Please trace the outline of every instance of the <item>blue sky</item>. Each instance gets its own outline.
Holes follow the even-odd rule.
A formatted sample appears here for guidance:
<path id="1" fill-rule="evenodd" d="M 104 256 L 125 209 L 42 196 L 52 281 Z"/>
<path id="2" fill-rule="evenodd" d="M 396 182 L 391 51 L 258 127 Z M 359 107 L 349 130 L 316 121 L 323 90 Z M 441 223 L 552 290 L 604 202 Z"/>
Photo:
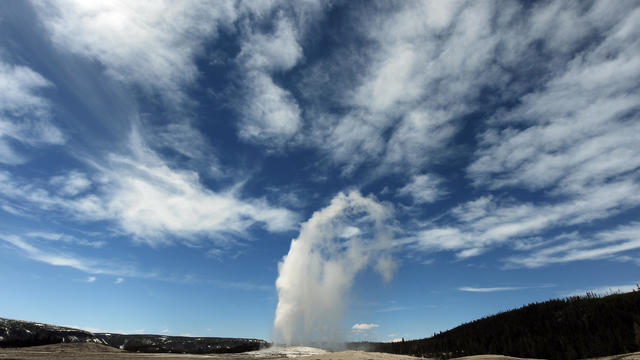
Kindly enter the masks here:
<path id="1" fill-rule="evenodd" d="M 311 273 L 324 278 L 325 266 L 318 274 L 303 260 L 298 268 L 286 266 L 283 256 L 294 259 L 293 238 L 324 264 L 338 264 L 345 277 L 339 322 L 346 339 L 422 338 L 465 321 L 532 302 L 589 290 L 629 289 L 639 281 L 640 249 L 640 3 L 636 1 L 477 2 L 207 1 L 98 2 L 51 0 L 0 2 L 0 259 L 0 316 L 107 331 L 271 338 L 275 310 L 289 283 L 294 288 Z M 279 265 L 298 280 L 282 275 L 276 290 Z"/>

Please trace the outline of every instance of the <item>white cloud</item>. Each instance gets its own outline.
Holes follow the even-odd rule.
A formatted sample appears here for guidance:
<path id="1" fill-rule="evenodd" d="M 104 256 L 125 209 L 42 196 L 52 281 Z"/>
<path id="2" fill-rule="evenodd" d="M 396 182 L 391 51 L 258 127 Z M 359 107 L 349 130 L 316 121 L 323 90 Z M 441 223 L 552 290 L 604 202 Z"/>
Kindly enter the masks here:
<path id="1" fill-rule="evenodd" d="M 108 261 L 82 258 L 69 254 L 49 249 L 45 250 L 36 247 L 25 241 L 20 236 L 0 234 L 0 240 L 1 240 L 11 245 L 15 248 L 23 252 L 28 258 L 55 266 L 61 266 L 68 267 L 91 274 L 119 275 L 146 278 L 156 276 L 153 274 L 147 274 L 139 272 L 135 267 L 129 264 L 110 262 Z"/>
<path id="2" fill-rule="evenodd" d="M 62 132 L 51 122 L 51 111 L 49 102 L 38 93 L 43 89 L 51 87 L 51 83 L 39 74 L 28 67 L 7 64 L 0 59 L 0 92 L 2 96 L 0 100 L 0 163 L 11 164 L 19 164 L 27 161 L 28 156 L 16 148 L 11 142 L 16 142 L 33 147 L 64 143 L 66 139 Z"/>
<path id="3" fill-rule="evenodd" d="M 397 191 L 398 195 L 412 197 L 414 203 L 422 204 L 434 202 L 447 193 L 441 188 L 442 180 L 433 175 L 427 174 L 421 175 L 414 175 L 411 181 Z"/>
<path id="4" fill-rule="evenodd" d="M 390 306 L 388 307 L 382 308 L 375 311 L 376 312 L 380 313 L 389 312 L 403 311 L 410 310 L 410 308 L 409 307 L 401 306 Z"/>
<path id="5" fill-rule="evenodd" d="M 240 12 L 246 12 L 250 21 L 240 21 L 241 50 L 236 60 L 242 71 L 241 84 L 243 91 L 242 101 L 236 104 L 242 119 L 238 125 L 238 134 L 243 140 L 260 144 L 274 150 L 280 150 L 286 145 L 299 142 L 298 136 L 303 126 L 302 110 L 293 92 L 275 80 L 275 76 L 288 72 L 304 59 L 302 42 L 309 27 L 322 16 L 324 9 L 331 6 L 325 2 L 312 0 L 301 2 L 283 2 L 279 1 L 261 2 L 249 1 L 239 3 Z"/>
<path id="6" fill-rule="evenodd" d="M 198 236 L 213 236 L 223 234 L 245 235 L 248 229 L 255 224 L 262 224 L 268 231 L 277 232 L 291 229 L 295 226 L 296 216 L 286 209 L 273 207 L 263 200 L 242 200 L 231 190 L 223 192 L 215 192 L 206 188 L 201 184 L 197 173 L 172 169 L 165 164 L 156 154 L 149 150 L 134 133 L 132 137 L 132 147 L 135 158 L 111 156 L 111 168 L 104 169 L 107 180 L 104 185 L 103 204 L 106 213 L 120 224 L 125 231 L 136 236 L 138 240 L 152 244 L 168 241 L 167 236 L 176 236 L 188 241 L 197 241 Z"/>
<path id="7" fill-rule="evenodd" d="M 167 148 L 179 156 L 168 156 L 179 158 L 176 162 L 186 167 L 190 167 L 199 169 L 205 174 L 211 177 L 218 178 L 228 175 L 222 167 L 219 161 L 219 157 L 215 150 L 204 135 L 195 128 L 195 124 L 191 123 L 188 119 L 181 118 L 165 125 L 157 125 L 150 122 L 142 121 L 140 127 L 142 129 L 139 133 L 144 139 L 147 144 L 159 152 L 167 153 Z"/>
<path id="8" fill-rule="evenodd" d="M 345 238 L 352 238 L 352 237 L 360 235 L 362 232 L 358 227 L 352 226 L 347 226 L 342 233 L 341 235 L 340 233 L 340 237 Z"/>
<path id="9" fill-rule="evenodd" d="M 10 214 L 20 216 L 28 216 L 28 215 L 18 208 L 15 207 L 8 204 L 2 204 L 0 207 L 2 210 Z"/>
<path id="10" fill-rule="evenodd" d="M 242 119 L 238 135 L 245 140 L 260 142 L 271 141 L 275 147 L 280 146 L 292 137 L 298 130 L 300 126 L 300 109 L 296 101 L 290 93 L 274 83 L 270 75 L 257 71 L 253 71 L 247 74 L 248 96 L 241 111 Z"/>
<path id="11" fill-rule="evenodd" d="M 566 32 L 582 39 L 591 39 L 589 29 L 581 27 L 582 22 L 592 19 L 594 26 L 601 27 L 602 39 L 584 51 L 567 60 L 567 66 L 552 70 L 552 75 L 542 88 L 523 97 L 519 106 L 496 115 L 490 128 L 480 137 L 481 146 L 476 155 L 476 160 L 469 168 L 469 174 L 477 184 L 497 188 L 521 186 L 534 190 L 545 189 L 557 194 L 582 196 L 596 188 L 609 186 L 622 179 L 637 181 L 637 171 L 640 167 L 640 140 L 634 135 L 640 131 L 637 112 L 637 80 L 640 76 L 640 45 L 637 40 L 640 33 L 635 25 L 640 17 L 640 9 L 627 9 L 621 12 L 623 5 L 608 12 L 602 3 L 596 3 L 583 18 L 569 22 L 565 19 L 561 23 L 580 24 L 573 29 L 548 35 L 562 44 L 577 43 L 575 39 L 555 39 Z M 578 16 L 572 6 L 545 21 L 556 27 L 560 16 Z M 618 16 L 614 22 L 610 18 L 612 14 Z M 557 4 L 548 7 L 556 8 Z"/>
<path id="12" fill-rule="evenodd" d="M 370 113 L 359 111 L 354 111 L 340 117 L 326 114 L 316 115 L 318 120 L 313 126 L 313 130 L 308 140 L 313 144 L 326 151 L 337 163 L 344 164 L 343 174 L 350 174 L 359 166 L 380 156 L 384 148 L 384 141 L 380 130 L 381 126 L 380 122 L 386 122 L 390 120 L 377 117 Z"/>
<path id="13" fill-rule="evenodd" d="M 322 125 L 315 126 L 322 131 L 313 131 L 310 137 L 338 163 L 350 169 L 370 161 L 380 166 L 382 170 L 421 172 L 428 166 L 450 156 L 452 151 L 445 149 L 461 126 L 460 117 L 478 108 L 478 104 L 474 101 L 482 87 L 488 84 L 496 85 L 502 82 L 503 75 L 493 61 L 493 56 L 502 32 L 492 33 L 496 8 L 490 3 L 472 3 L 461 10 L 456 2 L 441 6 L 426 2 L 410 2 L 375 14 L 368 12 L 356 26 L 364 43 L 371 46 L 351 51 L 345 50 L 326 60 L 322 72 L 339 73 L 331 69 L 337 63 L 345 63 L 353 68 L 351 73 L 347 71 L 339 75 L 351 77 L 347 80 L 335 79 L 337 85 L 329 84 L 332 92 L 338 93 L 335 105 L 346 110 L 327 132 Z M 326 119 L 313 115 L 321 121 Z"/>
<path id="14" fill-rule="evenodd" d="M 242 119 L 239 125 L 239 136 L 246 141 L 257 142 L 273 148 L 278 148 L 289 142 L 301 127 L 301 111 L 297 102 L 292 93 L 275 83 L 272 74 L 289 70 L 299 62 L 303 54 L 299 40 L 302 24 L 296 23 L 295 16 L 280 12 L 273 24 L 273 31 L 266 33 L 260 32 L 253 29 L 244 35 L 241 51 L 237 59 L 246 72 L 243 82 L 245 89 L 245 98 L 239 106 Z"/>
<path id="15" fill-rule="evenodd" d="M 200 53 L 203 42 L 216 36 L 217 31 L 220 27 L 229 26 L 235 21 L 237 15 L 232 1 L 203 2 L 199 1 L 176 2 L 168 1 L 148 1 L 131 3 L 126 1 L 92 2 L 69 0 L 58 0 L 53 2 L 35 1 L 36 9 L 41 20 L 50 33 L 51 38 L 58 46 L 71 52 L 97 60 L 104 65 L 106 73 L 116 79 L 137 84 L 148 90 L 158 91 L 169 99 L 178 101 L 183 99 L 183 87 L 196 79 L 199 74 L 194 62 L 196 56 Z"/>
<path id="16" fill-rule="evenodd" d="M 69 196 L 74 196 L 79 194 L 89 189 L 92 183 L 85 174 L 78 171 L 71 171 L 64 175 L 56 176 L 52 177 L 50 181 L 51 184 L 54 185 L 60 189 L 60 191 Z"/>
<path id="17" fill-rule="evenodd" d="M 81 257 L 69 252 L 63 252 L 53 247 L 39 247 L 19 236 L 0 233 L 0 244 L 4 242 L 30 259 L 54 266 L 68 267 L 91 275 L 84 281 L 92 283 L 98 279 L 95 275 L 106 275 L 115 276 L 114 284 L 122 284 L 126 278 L 152 279 L 156 280 L 183 283 L 205 283 L 217 286 L 221 288 L 228 288 L 249 291 L 269 291 L 273 290 L 273 285 L 261 285 L 248 282 L 231 282 L 207 279 L 203 280 L 191 275 L 180 276 L 175 274 L 167 275 L 155 271 L 147 272 L 139 270 L 136 264 L 109 259 Z"/>
<path id="18" fill-rule="evenodd" d="M 298 34 L 291 20 L 281 14 L 276 21 L 275 28 L 272 33 L 249 33 L 243 44 L 239 57 L 247 68 L 258 70 L 263 70 L 266 72 L 285 71 L 291 69 L 302 57 L 302 48 L 298 41 Z"/>
<path id="19" fill-rule="evenodd" d="M 33 0 L 36 11 L 48 35 L 57 47 L 101 64 L 106 74 L 118 81 L 141 88 L 148 95 L 160 95 L 165 104 L 172 105 L 190 104 L 188 92 L 201 74 L 196 63 L 199 56 L 204 56 L 205 43 L 217 39 L 217 32 L 222 28 L 231 29 L 238 18 L 237 4 L 234 0 L 211 1 L 145 1 L 132 3 L 120 0 L 105 2 L 87 2 L 80 0 L 61 0 L 49 1 Z M 153 147 L 164 151 L 166 146 L 179 155 L 189 157 L 189 166 L 198 168 L 209 167 L 209 176 L 218 177 L 224 176 L 214 152 L 208 142 L 196 129 L 188 113 L 184 112 L 177 116 L 173 115 L 168 124 L 149 126 L 153 131 Z"/>
<path id="20" fill-rule="evenodd" d="M 378 328 L 379 326 L 378 324 L 372 323 L 357 323 L 352 326 L 352 330 L 357 331 L 368 331 L 374 328 Z"/>
<path id="21" fill-rule="evenodd" d="M 510 265 L 534 268 L 550 264 L 584 260 L 591 260 L 607 258 L 615 258 L 627 252 L 640 249 L 640 223 L 635 222 L 627 225 L 622 225 L 610 230 L 603 230 L 591 236 L 577 237 L 573 237 L 559 243 L 553 243 L 549 246 L 539 247 L 527 254 L 509 257 L 507 260 Z"/>
<path id="22" fill-rule="evenodd" d="M 495 123 L 522 119 L 541 123 L 527 131 L 521 122 L 513 126 L 515 133 L 491 128 L 483 139 L 476 164 L 471 166 L 469 174 L 485 185 L 554 183 L 561 174 L 571 173 L 572 184 L 584 182 L 584 172 L 562 171 L 578 167 L 607 179 L 610 169 L 620 173 L 638 168 L 636 134 L 638 122 L 628 119 L 603 130 L 612 115 L 620 120 L 637 105 L 634 88 L 638 75 L 636 29 L 637 11 L 632 4 L 622 3 L 611 6 L 601 1 L 587 7 L 574 3 L 560 4 L 544 3 L 527 9 L 518 3 L 456 2 L 441 4 L 434 2 L 410 2 L 378 12 L 363 10 L 366 16 L 354 16 L 356 33 L 345 39 L 345 46 L 313 66 L 304 84 L 304 88 L 321 87 L 325 90 L 305 91 L 313 109 L 304 108 L 310 130 L 306 136 L 307 142 L 323 150 L 349 174 L 363 164 L 380 166 L 378 174 L 386 174 L 388 170 L 422 173 L 431 165 L 468 150 L 451 148 L 452 139 L 462 129 L 477 126 L 471 122 L 490 116 L 495 107 L 505 103 L 522 104 L 494 115 Z M 582 51 L 575 50 L 596 41 Z M 595 117 L 602 119 L 595 123 L 589 120 Z"/>
<path id="23" fill-rule="evenodd" d="M 96 248 L 102 247 L 107 243 L 102 240 L 90 240 L 82 239 L 66 234 L 57 233 L 49 232 L 28 232 L 25 236 L 32 238 L 43 239 L 49 241 L 56 241 L 63 242 L 69 244 L 74 244 L 84 246 L 88 246 Z"/>
<path id="24" fill-rule="evenodd" d="M 301 126 L 299 105 L 292 93 L 274 81 L 272 74 L 291 70 L 302 58 L 302 47 L 299 41 L 309 22 L 320 16 L 324 5 L 320 2 L 308 1 L 303 3 L 263 2 L 258 6 L 255 1 L 189 1 L 177 3 L 170 1 L 156 1 L 131 4 L 125 1 L 116 1 L 105 3 L 89 3 L 77 0 L 58 0 L 51 2 L 34 0 L 38 14 L 54 43 L 67 51 L 100 61 L 108 75 L 123 82 L 136 84 L 149 91 L 163 94 L 165 99 L 179 103 L 187 98 L 185 90 L 200 76 L 195 61 L 202 53 L 205 42 L 215 39 L 220 28 L 238 32 L 241 50 L 236 59 L 242 70 L 243 99 L 236 103 L 243 120 L 238 124 L 240 137 L 245 140 L 277 148 L 288 142 Z M 188 143 L 171 141 L 178 151 L 194 149 Z"/>
<path id="25" fill-rule="evenodd" d="M 369 108 L 373 112 L 380 111 L 384 111 L 388 109 L 399 101 L 409 101 L 413 100 L 419 96 L 423 90 L 420 83 L 415 82 L 411 77 L 415 74 L 414 66 L 416 62 L 416 55 L 410 44 L 394 44 L 392 49 L 387 50 L 394 56 L 389 56 L 380 64 L 374 77 L 360 87 L 356 96 L 357 103 L 361 106 Z"/>
<path id="26" fill-rule="evenodd" d="M 459 287 L 458 289 L 459 291 L 470 292 L 478 292 L 482 293 L 489 292 L 494 292 L 511 291 L 527 289 L 538 288 L 541 286 L 529 287 L 473 287 L 465 286 L 463 287 Z M 549 287 L 547 286 L 542 286 L 545 287 Z"/>
<path id="27" fill-rule="evenodd" d="M 273 291 L 273 285 L 266 285 L 256 284 L 251 282 L 241 281 L 234 282 L 214 280 L 209 282 L 221 288 L 235 289 L 239 290 L 250 291 Z"/>
<path id="28" fill-rule="evenodd" d="M 448 111 L 425 108 L 417 108 L 406 113 L 386 144 L 386 151 L 383 156 L 382 162 L 385 167 L 396 170 L 409 168 L 417 172 L 421 165 L 429 164 L 433 162 L 438 162 L 441 157 L 449 155 L 446 147 L 458 130 L 458 124 L 452 120 L 452 114 Z M 455 106 L 450 106 L 449 111 L 455 110 Z"/>
<path id="29" fill-rule="evenodd" d="M 12 176 L 9 172 L 4 171 L 0 171 L 0 196 L 10 203 L 19 204 L 23 211 L 27 209 L 32 210 L 57 211 L 62 210 L 67 212 L 74 216 L 81 216 L 85 218 L 89 218 L 104 217 L 104 211 L 102 207 L 100 199 L 94 194 L 89 194 L 80 197 L 72 198 L 51 193 L 45 186 L 37 181 L 32 181 L 28 182 L 20 178 Z"/>
<path id="30" fill-rule="evenodd" d="M 579 196 L 562 199 L 563 201 L 536 204 L 527 202 L 497 201 L 489 197 L 484 197 L 462 204 L 451 212 L 458 220 L 441 227 L 435 226 L 419 230 L 406 241 L 414 243 L 415 248 L 425 251 L 458 251 L 457 255 L 461 258 L 478 255 L 493 247 L 507 244 L 516 248 L 521 247 L 522 241 L 530 237 L 542 234 L 547 230 L 588 223 L 598 219 L 604 219 L 640 205 L 640 184 L 628 180 L 624 180 L 598 186 Z M 631 250 L 631 248 L 606 247 L 602 247 L 601 251 L 616 252 Z M 558 258 L 556 262 L 577 260 L 578 254 L 571 256 Z M 514 263 L 524 264 L 526 256 L 517 256 Z M 551 263 L 553 256 L 546 261 L 542 255 L 541 262 Z M 590 254 L 595 256 L 595 252 L 583 253 L 583 257 Z M 605 245 L 600 240 L 597 247 Z M 526 266 L 532 266 L 533 262 Z"/>
<path id="31" fill-rule="evenodd" d="M 5 172 L 0 172 L 0 189 L 4 198 L 41 211 L 63 211 L 80 220 L 112 220 L 127 233 L 133 235 L 136 240 L 153 246 L 170 243 L 175 239 L 192 243 L 199 242 L 206 238 L 226 244 L 234 241 L 233 236 L 247 236 L 249 229 L 256 225 L 264 227 L 267 231 L 276 232 L 290 230 L 296 225 L 297 217 L 289 210 L 271 205 L 262 199 L 241 199 L 234 189 L 216 192 L 203 186 L 196 172 L 174 169 L 168 166 L 156 153 L 149 149 L 135 130 L 131 136 L 130 149 L 132 156 L 111 155 L 103 164 L 93 164 L 96 168 L 96 191 L 72 197 L 64 194 L 53 194 L 36 182 L 26 183 Z"/>
<path id="32" fill-rule="evenodd" d="M 99 61 L 114 78 L 168 94 L 171 99 L 180 99 L 185 86 L 198 77 L 194 62 L 204 41 L 214 38 L 218 27 L 234 24 L 244 10 L 253 13 L 237 26 L 241 51 L 237 59 L 244 88 L 238 134 L 243 140 L 280 148 L 291 142 L 319 147 L 349 175 L 362 164 L 373 163 L 380 174 L 407 168 L 412 181 L 397 191 L 422 205 L 439 199 L 443 186 L 430 175 L 430 166 L 457 152 L 448 146 L 461 129 L 480 129 L 479 146 L 467 171 L 478 192 L 488 189 L 506 191 L 519 187 L 541 192 L 524 200 L 483 194 L 449 211 L 450 224 L 421 226 L 406 240 L 423 251 L 454 251 L 459 258 L 474 257 L 497 246 L 510 246 L 524 255 L 507 261 L 510 265 L 533 267 L 581 259 L 622 258 L 637 248 L 632 238 L 609 241 L 603 234 L 580 234 L 584 239 L 545 238 L 545 232 L 601 221 L 640 205 L 640 154 L 637 85 L 640 76 L 638 22 L 640 11 L 634 4 L 597 1 L 588 5 L 544 3 L 525 9 L 517 3 L 408 3 L 366 19 L 354 37 L 371 46 L 353 53 L 346 48 L 316 67 L 315 75 L 338 65 L 357 70 L 342 80 L 327 76 L 337 84 L 327 90 L 338 100 L 323 108 L 324 97 L 304 99 L 312 104 L 303 110 L 296 91 L 290 91 L 280 79 L 305 62 L 302 43 L 307 27 L 322 11 L 320 4 L 309 14 L 276 3 L 250 4 L 159 3 L 128 5 L 118 2 L 95 4 L 61 0 L 50 4 L 39 3 L 37 11 L 57 45 Z M 153 245 L 178 239 L 189 241 L 241 234 L 257 224 L 275 232 L 295 226 L 294 214 L 260 199 L 244 199 L 238 191 L 206 189 L 198 174 L 167 162 L 134 138 L 133 154 L 113 155 L 93 174 L 67 173 L 45 184 L 27 183 L 4 172 L 0 173 L 1 209 L 17 215 L 30 207 L 48 211 L 63 211 L 81 219 L 110 220 L 136 239 Z M 49 104 L 36 92 L 51 86 L 46 79 L 26 67 L 2 65 L 0 72 L 7 96 L 0 100 L 0 162 L 21 163 L 26 157 L 15 150 L 12 141 L 33 145 L 64 143 L 64 135 L 51 124 Z M 158 146 L 169 146 L 188 158 L 202 158 L 205 141 L 192 127 L 181 124 L 159 131 Z M 469 114 L 492 118 L 478 126 L 463 118 Z M 36 120 L 24 123 L 15 122 L 17 113 Z M 510 104 L 494 113 L 484 113 L 496 104 Z"/>

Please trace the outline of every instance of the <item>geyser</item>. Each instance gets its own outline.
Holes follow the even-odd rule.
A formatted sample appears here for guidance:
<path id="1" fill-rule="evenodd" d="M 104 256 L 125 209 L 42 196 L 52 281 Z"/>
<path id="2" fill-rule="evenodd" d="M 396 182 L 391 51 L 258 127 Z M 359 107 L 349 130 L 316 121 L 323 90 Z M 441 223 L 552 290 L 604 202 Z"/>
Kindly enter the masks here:
<path id="1" fill-rule="evenodd" d="M 343 318 L 347 296 L 356 274 L 371 264 L 386 282 L 391 279 L 395 266 L 390 252 L 392 238 L 390 228 L 387 223 L 391 216 L 391 209 L 378 202 L 372 197 L 363 197 L 357 190 L 346 194 L 340 193 L 334 197 L 329 206 L 314 213 L 309 220 L 302 224 L 299 236 L 292 241 L 289 252 L 278 265 L 279 275 L 276 284 L 278 299 L 274 322 L 274 342 L 289 345 L 299 345 L 317 342 L 337 343 L 343 341 Z"/>

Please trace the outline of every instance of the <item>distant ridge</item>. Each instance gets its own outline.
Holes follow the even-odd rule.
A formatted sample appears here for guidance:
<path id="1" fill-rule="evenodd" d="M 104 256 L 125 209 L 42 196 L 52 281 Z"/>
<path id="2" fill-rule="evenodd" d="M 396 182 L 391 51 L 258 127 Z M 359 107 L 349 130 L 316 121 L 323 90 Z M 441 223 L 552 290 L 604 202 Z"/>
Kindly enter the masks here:
<path id="1" fill-rule="evenodd" d="M 61 343 L 78 343 L 89 342 L 93 343 L 106 344 L 90 332 L 78 329 L 27 321 L 0 318 L 0 347 L 20 347 L 42 345 Z"/>
<path id="2" fill-rule="evenodd" d="M 565 359 L 573 359 L 595 357 L 640 351 L 640 289 L 629 293 L 620 293 L 604 296 L 588 293 L 584 296 L 575 296 L 536 303 L 473 321 L 424 339 L 392 343 L 349 343 L 348 348 L 425 357 L 449 358 L 483 354 L 499 354 L 524 358 Z"/>
<path id="3" fill-rule="evenodd" d="M 259 350 L 270 345 L 266 341 L 258 339 L 236 338 L 204 337 L 168 336 L 164 335 L 144 335 L 138 334 L 128 335 L 109 333 L 96 333 L 95 336 L 108 345 L 132 352 L 159 353 L 178 353 L 199 354 L 222 353 L 235 353 Z"/>
<path id="4" fill-rule="evenodd" d="M 207 337 L 194 337 L 155 335 L 130 335 L 110 333 L 93 333 L 78 329 L 33 322 L 0 318 L 0 347 L 22 347 L 66 343 L 90 343 L 101 344 L 127 351 L 136 352 L 161 353 L 183 353 L 196 354 L 219 353 L 233 353 L 258 350 L 269 345 L 266 341 L 258 339 Z"/>

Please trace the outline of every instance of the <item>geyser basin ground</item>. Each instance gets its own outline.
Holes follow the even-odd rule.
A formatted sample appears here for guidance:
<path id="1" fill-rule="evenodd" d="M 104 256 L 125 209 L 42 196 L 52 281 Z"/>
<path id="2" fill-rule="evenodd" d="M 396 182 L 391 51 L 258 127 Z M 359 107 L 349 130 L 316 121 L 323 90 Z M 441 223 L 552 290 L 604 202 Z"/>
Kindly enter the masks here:
<path id="1" fill-rule="evenodd" d="M 107 346 L 88 343 L 67 343 L 20 348 L 0 348 L 0 359 L 27 360 L 61 359 L 76 360 L 134 360 L 151 359 L 174 360 L 187 360 L 210 359 L 227 360 L 276 359 L 287 359 L 287 357 L 259 357 L 255 356 L 257 352 L 229 354 L 193 355 L 183 354 L 163 354 L 129 353 Z M 306 360 L 416 360 L 421 359 L 415 357 L 382 353 L 355 351 L 327 352 L 320 354 L 307 355 L 300 358 Z M 464 360 L 516 360 L 521 358 L 508 357 L 499 355 L 478 355 L 457 359 Z M 629 354 L 598 358 L 600 360 L 640 360 L 640 353 Z M 280 354 L 293 351 L 301 352 L 320 350 L 315 348 L 296 347 L 289 349 L 283 348 Z M 273 349 L 273 354 L 277 354 L 279 350 Z M 264 351 L 260 354 L 265 354 L 269 351 Z"/>
<path id="2" fill-rule="evenodd" d="M 317 355 L 329 353 L 327 351 L 319 348 L 303 346 L 274 346 L 272 347 L 263 349 L 256 351 L 254 351 L 243 353 L 243 355 L 248 355 L 252 357 L 259 358 L 293 358 L 303 356 Z"/>

